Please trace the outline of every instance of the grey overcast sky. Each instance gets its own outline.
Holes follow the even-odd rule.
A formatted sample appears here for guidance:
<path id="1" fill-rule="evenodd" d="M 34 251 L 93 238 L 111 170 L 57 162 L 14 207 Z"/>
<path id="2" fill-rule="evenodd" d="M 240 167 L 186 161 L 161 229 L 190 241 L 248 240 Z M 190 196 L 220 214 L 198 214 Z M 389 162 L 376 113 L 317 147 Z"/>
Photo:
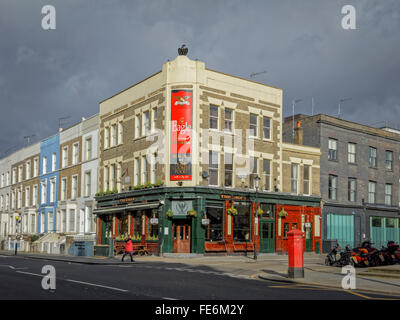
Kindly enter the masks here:
<path id="1" fill-rule="evenodd" d="M 0 0 L 0 157 L 24 145 L 24 136 L 35 135 L 31 142 L 38 141 L 57 132 L 59 117 L 71 117 L 62 123 L 68 126 L 98 112 L 100 101 L 160 70 L 163 63 L 176 57 L 178 47 L 185 43 L 189 48 L 189 58 L 203 60 L 208 68 L 247 78 L 254 72 L 268 71 L 257 76 L 254 80 L 282 88 L 284 92 L 284 117 L 292 114 L 292 99 L 304 99 L 296 107 L 296 113 L 311 113 L 311 96 L 315 98 L 315 112 L 337 116 L 338 99 L 352 97 L 342 105 L 343 119 L 369 124 L 388 121 L 393 128 L 400 125 L 400 0 L 275 0 L 212 0 L 168 0 L 146 1 L 118 0 Z M 41 26 L 43 15 L 40 11 L 44 5 L 53 5 L 56 10 L 56 30 L 43 30 Z M 356 10 L 356 30 L 343 30 L 341 22 L 344 16 L 341 12 L 343 5 L 353 5 Z"/>

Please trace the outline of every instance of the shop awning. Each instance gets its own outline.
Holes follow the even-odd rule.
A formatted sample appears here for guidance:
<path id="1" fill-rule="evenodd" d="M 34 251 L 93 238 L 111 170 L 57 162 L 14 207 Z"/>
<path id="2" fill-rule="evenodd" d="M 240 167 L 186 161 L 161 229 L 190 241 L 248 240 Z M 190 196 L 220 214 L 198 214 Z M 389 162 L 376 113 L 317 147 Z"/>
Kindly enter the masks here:
<path id="1" fill-rule="evenodd" d="M 138 210 L 151 209 L 159 207 L 160 203 L 159 202 L 155 203 L 141 204 L 128 205 L 130 206 L 112 207 L 94 209 L 93 212 L 95 214 L 107 214 L 111 213 L 122 212 L 130 210 Z"/>

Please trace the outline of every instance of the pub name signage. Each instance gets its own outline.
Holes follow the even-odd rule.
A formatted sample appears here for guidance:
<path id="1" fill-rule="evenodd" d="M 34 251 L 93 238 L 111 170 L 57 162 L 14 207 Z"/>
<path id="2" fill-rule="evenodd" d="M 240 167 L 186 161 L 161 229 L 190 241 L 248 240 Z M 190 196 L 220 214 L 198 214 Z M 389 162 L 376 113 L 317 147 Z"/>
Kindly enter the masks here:
<path id="1" fill-rule="evenodd" d="M 242 196 L 238 196 L 226 195 L 221 195 L 221 199 L 230 200 L 247 200 L 247 198 Z"/>
<path id="2" fill-rule="evenodd" d="M 119 202 L 122 203 L 130 203 L 135 201 L 135 198 L 131 197 L 132 198 L 127 198 L 119 199 Z"/>

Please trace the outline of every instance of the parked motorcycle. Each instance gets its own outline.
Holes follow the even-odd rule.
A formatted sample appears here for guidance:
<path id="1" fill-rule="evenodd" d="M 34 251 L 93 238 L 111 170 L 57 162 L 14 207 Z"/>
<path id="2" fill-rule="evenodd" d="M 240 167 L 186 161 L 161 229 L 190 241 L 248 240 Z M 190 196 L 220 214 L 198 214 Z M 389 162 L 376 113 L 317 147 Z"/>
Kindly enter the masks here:
<path id="1" fill-rule="evenodd" d="M 351 264 L 351 250 L 349 245 L 347 245 L 344 252 L 339 252 L 342 250 L 341 249 L 340 245 L 336 245 L 328 254 L 325 260 L 325 264 L 329 266 L 334 266 L 338 267 L 345 266 Z M 340 256 L 338 258 L 338 252 Z"/>
<path id="2" fill-rule="evenodd" d="M 375 248 L 372 247 L 372 243 L 369 240 L 362 242 L 361 246 L 353 249 L 351 253 L 351 263 L 356 267 L 364 267 L 375 266 L 380 265 L 379 251 Z"/>
<path id="3" fill-rule="evenodd" d="M 371 242 L 369 240 L 362 242 L 361 246 L 351 249 L 348 244 L 343 252 L 341 252 L 341 248 L 338 244 L 330 251 L 326 257 L 325 261 L 325 265 L 341 267 L 340 266 L 352 265 L 355 267 L 371 267 L 392 264 L 400 262 L 400 251 L 399 246 L 392 241 L 389 241 L 386 248 L 383 246 L 381 251 L 373 247 Z"/>
<path id="4" fill-rule="evenodd" d="M 356 267 L 368 267 L 370 264 L 368 257 L 369 256 L 368 251 L 367 249 L 363 248 L 355 248 L 351 253 L 351 264 Z"/>
<path id="5" fill-rule="evenodd" d="M 330 266 L 340 266 L 339 263 L 339 259 L 337 259 L 337 255 L 341 248 L 339 244 L 338 244 L 333 248 L 331 250 L 327 255 L 325 261 L 325 265 Z"/>
<path id="6" fill-rule="evenodd" d="M 390 241 L 387 243 L 387 247 L 382 246 L 382 248 L 380 251 L 379 256 L 383 265 L 392 265 L 398 263 L 400 260 L 400 252 L 398 252 L 399 246 L 394 241 Z"/>
<path id="7" fill-rule="evenodd" d="M 345 248 L 345 251 L 340 253 L 340 258 L 339 263 L 340 261 L 341 266 L 351 265 L 352 250 L 351 249 L 349 245 L 348 244 Z"/>

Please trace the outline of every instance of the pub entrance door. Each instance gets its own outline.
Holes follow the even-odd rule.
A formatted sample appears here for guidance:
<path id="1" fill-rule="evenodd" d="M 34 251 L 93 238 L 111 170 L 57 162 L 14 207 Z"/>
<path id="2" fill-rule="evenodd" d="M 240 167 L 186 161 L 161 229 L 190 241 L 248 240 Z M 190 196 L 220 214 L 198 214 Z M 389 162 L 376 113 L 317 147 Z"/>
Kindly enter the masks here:
<path id="1" fill-rule="evenodd" d="M 260 253 L 273 253 L 275 248 L 275 240 L 274 233 L 275 235 L 274 226 L 274 221 L 272 220 L 261 219 L 260 224 Z"/>
<path id="2" fill-rule="evenodd" d="M 177 219 L 173 221 L 173 233 L 174 249 L 174 253 L 190 253 L 191 251 L 191 224 L 192 220 L 190 219 Z"/>

